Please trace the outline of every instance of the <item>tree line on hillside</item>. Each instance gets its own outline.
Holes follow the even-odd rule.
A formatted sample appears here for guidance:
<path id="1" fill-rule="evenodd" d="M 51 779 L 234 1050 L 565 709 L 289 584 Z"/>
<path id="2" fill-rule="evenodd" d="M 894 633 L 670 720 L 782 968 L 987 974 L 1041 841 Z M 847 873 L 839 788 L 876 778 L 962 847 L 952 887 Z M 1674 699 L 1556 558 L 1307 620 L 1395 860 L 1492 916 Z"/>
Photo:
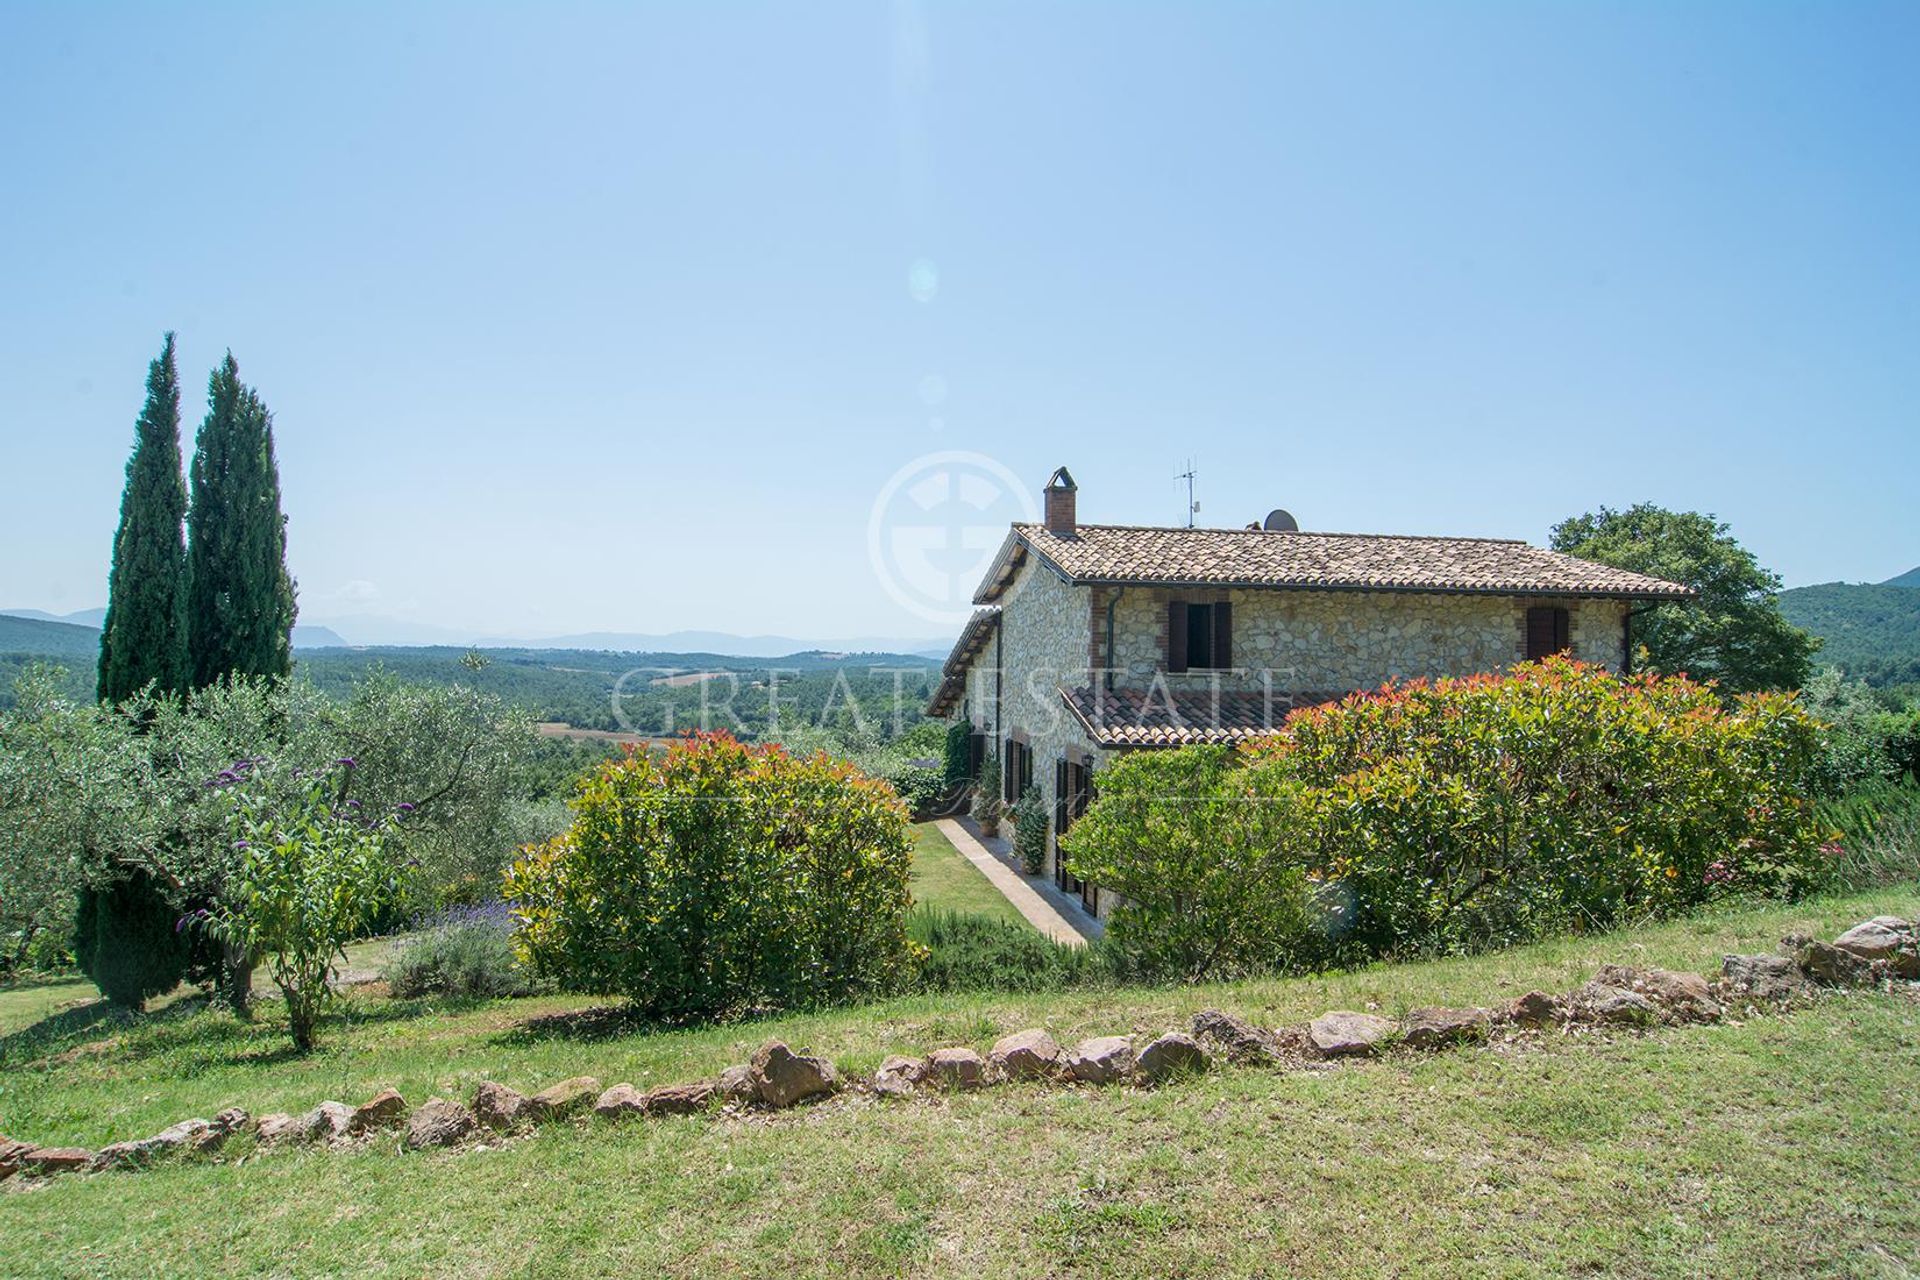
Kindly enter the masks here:
<path id="1" fill-rule="evenodd" d="M 1845 671 L 1847 675 L 1881 689 L 1920 684 L 1920 589 L 1911 574 L 1880 584 L 1834 582 L 1797 588 L 1781 593 L 1782 612 L 1795 623 L 1823 637 L 1822 660 Z"/>
<path id="2" fill-rule="evenodd" d="M 753 740 L 769 737 L 773 728 L 768 666 L 780 667 L 777 692 L 781 725 L 837 725 L 851 730 L 872 725 L 885 737 L 911 725 L 930 696 L 938 665 L 930 661 L 896 655 L 849 658 L 830 663 L 777 660 L 771 663 L 710 655 L 595 654 L 572 651 L 482 650 L 475 655 L 485 663 L 476 670 L 460 648 L 395 648 L 297 650 L 292 675 L 333 697 L 344 697 L 377 673 L 421 685 L 478 687 L 535 718 L 584 729 L 666 736 L 700 726 L 702 689 L 696 684 L 652 684 L 658 674 L 725 670 L 739 682 L 736 689 L 727 679 L 706 688 L 708 723 Z M 0 712 L 13 705 L 12 685 L 31 665 L 48 664 L 62 667 L 56 682 L 67 698 L 90 699 L 96 695 L 93 663 L 76 669 L 76 653 L 29 639 L 20 649 L 0 651 Z M 896 669 L 903 725 L 894 721 Z"/>

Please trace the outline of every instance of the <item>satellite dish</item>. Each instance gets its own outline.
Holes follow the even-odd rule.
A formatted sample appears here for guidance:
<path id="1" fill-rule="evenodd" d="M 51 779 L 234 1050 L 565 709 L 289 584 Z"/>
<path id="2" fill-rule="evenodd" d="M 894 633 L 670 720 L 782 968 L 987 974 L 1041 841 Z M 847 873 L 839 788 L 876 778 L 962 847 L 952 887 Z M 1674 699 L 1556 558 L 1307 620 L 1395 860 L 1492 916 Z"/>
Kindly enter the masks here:
<path id="1" fill-rule="evenodd" d="M 1268 531 L 1297 532 L 1299 527 L 1294 517 L 1286 510 L 1276 508 L 1267 514 L 1262 527 Z"/>

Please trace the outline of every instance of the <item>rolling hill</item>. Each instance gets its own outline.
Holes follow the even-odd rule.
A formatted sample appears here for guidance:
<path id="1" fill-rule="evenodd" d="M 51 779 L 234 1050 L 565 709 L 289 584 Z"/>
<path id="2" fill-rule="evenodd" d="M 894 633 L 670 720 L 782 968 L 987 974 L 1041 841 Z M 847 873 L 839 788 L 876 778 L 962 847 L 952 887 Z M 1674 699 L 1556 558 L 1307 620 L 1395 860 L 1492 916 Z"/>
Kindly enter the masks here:
<path id="1" fill-rule="evenodd" d="M 891 733 L 896 690 L 906 722 L 915 721 L 929 696 L 940 662 L 921 655 L 806 651 L 769 658 L 712 653 L 502 648 L 472 650 L 459 646 L 347 648 L 335 643 L 296 647 L 295 674 L 338 697 L 377 670 L 420 684 L 465 684 L 492 692 L 540 719 L 584 729 L 666 735 L 703 725 L 755 737 L 765 734 L 774 718 L 802 723 L 857 718 Z M 0 613 L 0 710 L 11 705 L 13 682 L 30 664 L 43 663 L 63 669 L 62 692 L 76 699 L 92 697 L 100 635 L 96 628 Z M 476 669 L 468 663 L 475 651 L 486 661 Z"/>
<path id="2" fill-rule="evenodd" d="M 1904 684 L 1920 681 L 1920 567 L 1880 584 L 1834 582 L 1781 591 L 1779 598 L 1782 613 L 1790 622 L 1815 634 L 1824 642 L 1816 659 L 1876 685 Z"/>
<path id="3" fill-rule="evenodd" d="M 81 657 L 91 660 L 97 657 L 99 649 L 99 630 L 95 627 L 22 616 L 0 614 L 0 654 L 28 654 L 65 660 Z"/>
<path id="4" fill-rule="evenodd" d="M 1891 587 L 1914 588 L 1920 588 L 1920 567 L 1917 567 L 1879 585 Z"/>

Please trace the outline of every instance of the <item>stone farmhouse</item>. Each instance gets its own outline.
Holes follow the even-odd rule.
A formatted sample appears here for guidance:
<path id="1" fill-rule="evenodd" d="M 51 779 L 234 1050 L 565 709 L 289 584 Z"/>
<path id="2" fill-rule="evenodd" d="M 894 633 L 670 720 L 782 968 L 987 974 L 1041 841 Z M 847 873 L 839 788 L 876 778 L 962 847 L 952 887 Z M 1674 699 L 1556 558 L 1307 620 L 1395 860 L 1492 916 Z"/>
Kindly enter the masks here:
<path id="1" fill-rule="evenodd" d="M 1097 886 L 1080 884 L 1060 865 L 1055 842 L 1086 806 L 1097 770 L 1111 753 L 1202 743 L 1229 743 L 1271 731 L 1296 707 L 1322 703 L 1399 678 L 1476 675 L 1561 652 L 1623 672 L 1631 662 L 1635 611 L 1692 594 L 1684 586 L 1505 539 L 1299 532 L 1280 511 L 1264 525 L 1230 529 L 1079 524 L 1076 483 L 1061 467 L 1044 488 L 1044 523 L 1012 525 L 973 601 L 978 607 L 953 648 L 927 713 L 973 726 L 975 759 L 997 755 L 1008 804 L 1037 788 L 1052 817 L 1044 871 L 1098 915 L 1110 908 Z"/>

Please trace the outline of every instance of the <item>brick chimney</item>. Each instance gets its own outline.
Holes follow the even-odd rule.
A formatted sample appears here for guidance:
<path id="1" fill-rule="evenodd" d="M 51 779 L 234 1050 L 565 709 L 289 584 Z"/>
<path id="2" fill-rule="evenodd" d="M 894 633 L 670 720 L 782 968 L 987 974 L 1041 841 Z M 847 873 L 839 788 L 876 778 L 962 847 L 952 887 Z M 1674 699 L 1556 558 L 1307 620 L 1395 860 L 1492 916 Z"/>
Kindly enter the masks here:
<path id="1" fill-rule="evenodd" d="M 1057 536 L 1076 537 L 1076 483 L 1063 465 L 1051 475 L 1044 489 L 1044 521 L 1047 531 Z"/>

